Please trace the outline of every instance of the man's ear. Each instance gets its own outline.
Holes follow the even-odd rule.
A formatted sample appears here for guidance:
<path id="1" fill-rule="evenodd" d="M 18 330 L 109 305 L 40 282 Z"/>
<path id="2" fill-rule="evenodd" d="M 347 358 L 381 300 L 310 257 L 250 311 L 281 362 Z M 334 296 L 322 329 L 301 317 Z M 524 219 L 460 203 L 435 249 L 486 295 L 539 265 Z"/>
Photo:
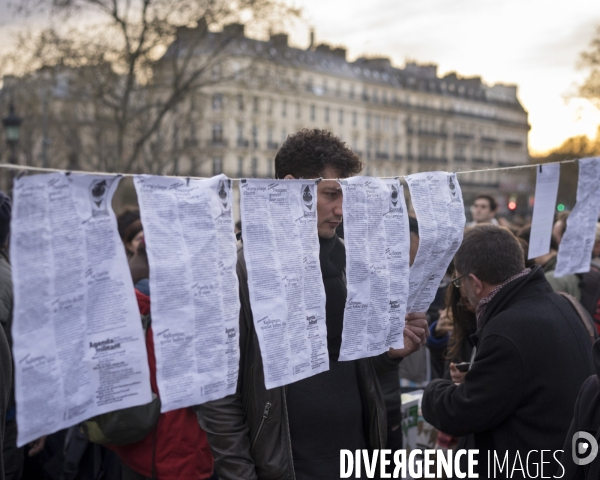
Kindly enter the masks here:
<path id="1" fill-rule="evenodd" d="M 484 288 L 483 282 L 477 277 L 473 274 L 469 274 L 469 277 L 473 285 L 475 293 L 479 296 L 482 292 Z"/>
<path id="2" fill-rule="evenodd" d="M 284 179 L 295 179 L 295 177 L 293 175 L 289 174 L 285 176 Z"/>

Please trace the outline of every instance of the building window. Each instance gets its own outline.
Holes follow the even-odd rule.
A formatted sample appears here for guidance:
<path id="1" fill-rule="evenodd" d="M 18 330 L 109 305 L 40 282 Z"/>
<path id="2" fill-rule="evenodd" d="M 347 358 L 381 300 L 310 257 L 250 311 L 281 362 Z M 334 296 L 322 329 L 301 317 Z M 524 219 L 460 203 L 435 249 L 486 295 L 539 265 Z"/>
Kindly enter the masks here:
<path id="1" fill-rule="evenodd" d="M 243 122 L 242 124 L 241 122 L 237 124 L 237 135 L 238 143 L 242 141 L 244 136 L 243 133 Z"/>
<path id="2" fill-rule="evenodd" d="M 272 99 L 268 99 L 268 103 L 267 112 L 268 115 L 272 115 L 273 111 L 273 106 L 274 102 Z"/>
<path id="3" fill-rule="evenodd" d="M 257 125 L 253 125 L 252 130 L 252 136 L 253 146 L 254 148 L 258 148 L 259 145 L 258 140 L 258 129 Z"/>
<path id="4" fill-rule="evenodd" d="M 316 114 L 316 110 L 315 105 L 310 105 L 310 120 L 313 121 L 315 120 Z"/>
<path id="5" fill-rule="evenodd" d="M 372 141 L 369 139 L 367 139 L 366 144 L 366 155 L 367 159 L 371 159 Z"/>
<path id="6" fill-rule="evenodd" d="M 253 96 L 253 113 L 259 113 L 259 98 L 255 96 L 254 98 Z"/>
<path id="7" fill-rule="evenodd" d="M 354 98 L 355 94 L 355 88 L 353 84 L 350 87 L 349 96 L 352 100 Z"/>
<path id="8" fill-rule="evenodd" d="M 213 111 L 221 111 L 223 108 L 223 95 L 219 93 L 215 94 L 213 94 L 212 99 L 212 107 Z"/>
<path id="9" fill-rule="evenodd" d="M 267 178 L 273 178 L 273 162 L 271 161 L 270 160 L 267 164 Z"/>
<path id="10" fill-rule="evenodd" d="M 371 114 L 367 114 L 366 117 L 366 128 L 369 129 L 371 128 Z"/>
<path id="11" fill-rule="evenodd" d="M 379 90 L 375 89 L 373 91 L 373 102 L 376 103 L 378 102 L 378 91 Z"/>
<path id="12" fill-rule="evenodd" d="M 257 178 L 258 176 L 258 159 L 255 157 L 254 156 L 251 160 L 251 164 L 252 176 L 253 178 Z"/>
<path id="13" fill-rule="evenodd" d="M 238 157 L 238 164 L 237 175 L 240 179 L 241 178 L 244 176 L 244 169 L 243 167 L 244 161 L 243 157 Z"/>
<path id="14" fill-rule="evenodd" d="M 374 117 L 375 129 L 376 131 L 380 131 L 381 124 L 380 120 L 380 116 L 379 115 L 375 115 Z"/>
<path id="15" fill-rule="evenodd" d="M 268 144 L 272 144 L 273 142 L 273 127 L 268 127 L 267 138 Z"/>
<path id="16" fill-rule="evenodd" d="M 328 92 L 328 87 L 327 80 L 324 80 L 323 83 L 323 93 L 325 96 Z"/>
<path id="17" fill-rule="evenodd" d="M 356 127 L 358 122 L 357 121 L 357 113 L 358 112 L 354 111 L 352 113 L 352 126 Z"/>
<path id="18" fill-rule="evenodd" d="M 329 122 L 329 115 L 330 111 L 329 107 L 325 107 L 324 113 L 325 121 L 325 122 Z"/>
<path id="19" fill-rule="evenodd" d="M 337 82 L 336 92 L 336 96 L 339 97 L 341 96 L 341 83 L 339 82 Z"/>
<path id="20" fill-rule="evenodd" d="M 213 175 L 217 175 L 222 173 L 223 172 L 222 165 L 222 157 L 214 157 L 213 160 Z"/>
<path id="21" fill-rule="evenodd" d="M 212 127 L 212 133 L 213 143 L 222 143 L 223 139 L 223 127 L 221 123 L 214 123 Z"/>
<path id="22" fill-rule="evenodd" d="M 281 111 L 282 117 L 284 117 L 285 119 L 287 112 L 287 102 L 285 99 L 282 103 L 282 107 Z"/>
<path id="23" fill-rule="evenodd" d="M 237 97 L 238 110 L 241 111 L 245 110 L 244 109 L 244 101 L 243 96 L 242 94 L 238 94 Z"/>
<path id="24" fill-rule="evenodd" d="M 389 117 L 385 116 L 383 122 L 384 120 L 384 131 L 389 131 L 390 124 L 389 119 Z"/>
<path id="25" fill-rule="evenodd" d="M 339 125 L 343 125 L 343 116 L 344 118 L 343 112 L 344 114 L 343 109 L 340 109 L 338 115 L 338 121 Z"/>
<path id="26" fill-rule="evenodd" d="M 212 79 L 215 80 L 221 78 L 221 65 L 219 64 L 217 65 L 215 65 L 212 69 Z"/>
<path id="27" fill-rule="evenodd" d="M 286 141 L 287 137 L 287 133 L 285 129 L 282 129 L 281 132 L 281 140 L 282 144 Z"/>
<path id="28" fill-rule="evenodd" d="M 299 102 L 297 102 L 296 105 L 296 118 L 301 118 L 301 106 Z"/>
<path id="29" fill-rule="evenodd" d="M 363 88 L 363 92 L 362 96 L 364 101 L 368 101 L 369 97 L 368 95 L 368 91 L 367 88 Z"/>

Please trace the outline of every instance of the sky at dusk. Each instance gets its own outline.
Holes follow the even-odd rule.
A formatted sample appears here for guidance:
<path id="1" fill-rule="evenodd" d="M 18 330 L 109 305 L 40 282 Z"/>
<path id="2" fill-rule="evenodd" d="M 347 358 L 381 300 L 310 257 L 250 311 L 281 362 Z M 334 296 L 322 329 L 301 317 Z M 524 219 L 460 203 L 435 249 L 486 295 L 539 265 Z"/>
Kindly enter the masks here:
<path id="1" fill-rule="evenodd" d="M 587 102 L 580 99 L 564 100 L 586 76 L 586 72 L 575 69 L 579 53 L 587 47 L 600 20 L 600 3 L 596 0 L 372 0 L 368 1 L 328 0 L 294 0 L 294 4 L 303 8 L 306 28 L 296 28 L 291 34 L 291 43 L 302 48 L 308 45 L 308 26 L 315 28 L 317 42 L 347 47 L 350 61 L 362 55 L 388 56 L 396 66 L 403 66 L 406 59 L 437 64 L 440 76 L 452 70 L 463 76 L 480 76 L 488 84 L 498 83 L 517 84 L 519 98 L 528 112 L 531 126 L 529 144 L 531 153 L 539 153 L 557 146 L 570 136 L 585 134 L 594 137 L 600 122 L 600 111 Z M 0 48 L 17 28 L 33 20 L 15 19 L 8 8 L 9 0 L 0 0 Z"/>

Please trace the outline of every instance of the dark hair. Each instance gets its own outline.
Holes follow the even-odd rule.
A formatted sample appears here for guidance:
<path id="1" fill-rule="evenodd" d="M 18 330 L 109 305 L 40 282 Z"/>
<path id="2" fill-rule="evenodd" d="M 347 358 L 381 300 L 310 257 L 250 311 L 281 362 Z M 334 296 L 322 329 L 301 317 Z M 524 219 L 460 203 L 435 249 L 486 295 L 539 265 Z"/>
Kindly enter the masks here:
<path id="1" fill-rule="evenodd" d="M 498 207 L 496 200 L 491 196 L 489 195 L 483 194 L 479 194 L 474 200 L 474 202 L 478 200 L 479 199 L 484 199 L 488 201 L 489 202 L 490 210 L 492 211 L 496 211 Z"/>
<path id="2" fill-rule="evenodd" d="M 531 223 L 519 229 L 516 234 L 517 238 L 523 239 L 529 245 L 530 241 L 531 229 Z M 559 246 L 557 241 L 553 234 L 551 235 L 550 244 L 550 250 L 558 251 Z"/>
<path id="3" fill-rule="evenodd" d="M 347 145 L 331 132 L 319 129 L 303 129 L 295 134 L 289 135 L 277 153 L 275 159 L 275 177 L 282 180 L 286 175 L 291 175 L 297 178 L 317 178 L 321 176 L 325 168 L 329 167 L 335 170 L 342 179 L 360 173 L 363 167 L 361 160 Z"/>
<path id="4" fill-rule="evenodd" d="M 445 300 L 446 307 L 452 319 L 453 325 L 453 329 L 449 339 L 446 358 L 453 362 L 458 362 L 469 361 L 469 358 L 461 358 L 461 354 L 462 346 L 466 338 L 476 330 L 476 316 L 466 299 L 461 296 L 460 289 L 456 288 L 451 281 L 446 291 Z"/>
<path id="5" fill-rule="evenodd" d="M 511 277 L 523 271 L 525 267 L 523 250 L 517 239 L 507 228 L 489 224 L 475 225 L 465 230 L 464 239 L 454 258 L 454 263 L 457 271 L 460 275 L 473 274 L 481 280 L 491 285 L 499 285 Z"/>
<path id="6" fill-rule="evenodd" d="M 417 219 L 413 217 L 409 217 L 409 231 L 410 233 L 414 233 L 418 236 L 419 236 L 418 223 Z"/>
<path id="7" fill-rule="evenodd" d="M 124 238 L 125 243 L 128 243 L 132 241 L 139 232 L 143 230 L 142 222 L 140 220 L 136 220 L 130 224 L 126 231 Z"/>
<path id="8" fill-rule="evenodd" d="M 125 240 L 126 233 L 128 228 L 131 224 L 133 222 L 140 219 L 140 213 L 139 208 L 131 206 L 126 206 L 117 216 L 117 221 L 119 234 L 122 239 Z"/>

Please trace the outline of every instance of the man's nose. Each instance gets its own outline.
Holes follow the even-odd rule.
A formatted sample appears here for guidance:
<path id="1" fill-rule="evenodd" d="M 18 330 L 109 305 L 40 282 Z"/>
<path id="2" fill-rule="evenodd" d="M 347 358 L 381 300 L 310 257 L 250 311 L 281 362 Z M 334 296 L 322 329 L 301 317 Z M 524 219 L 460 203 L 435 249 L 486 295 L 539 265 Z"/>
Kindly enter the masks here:
<path id="1" fill-rule="evenodd" d="M 343 206 L 342 199 L 340 199 L 336 204 L 334 207 L 333 211 L 334 215 L 341 217 L 342 217 L 343 213 Z"/>

